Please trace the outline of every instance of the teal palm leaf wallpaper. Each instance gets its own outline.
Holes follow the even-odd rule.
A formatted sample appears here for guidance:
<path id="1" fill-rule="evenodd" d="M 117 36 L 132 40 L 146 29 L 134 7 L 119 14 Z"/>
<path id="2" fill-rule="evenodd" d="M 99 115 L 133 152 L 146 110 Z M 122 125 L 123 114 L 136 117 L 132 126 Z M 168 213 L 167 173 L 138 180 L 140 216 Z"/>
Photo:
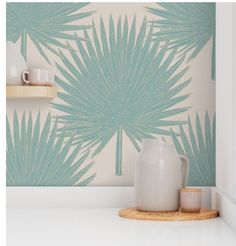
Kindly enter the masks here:
<path id="1" fill-rule="evenodd" d="M 7 40 L 15 42 L 20 39 L 21 45 L 21 51 L 26 61 L 27 59 L 27 42 L 29 38 L 48 63 L 50 63 L 45 50 L 58 54 L 57 53 L 56 47 L 65 48 L 69 48 L 60 40 L 73 40 L 74 36 L 67 31 L 75 31 L 87 29 L 91 25 L 71 24 L 71 22 L 83 19 L 91 15 L 94 11 L 85 12 L 84 10 L 78 13 L 78 10 L 82 10 L 88 3 L 42 3 L 37 2 L 35 3 L 7 3 L 6 23 L 7 27 L 6 36 L 7 36 Z"/>
<path id="2" fill-rule="evenodd" d="M 57 137 L 57 132 L 58 126 L 57 122 L 52 124 L 51 116 L 49 113 L 48 115 L 41 132 L 40 131 L 40 113 L 38 113 L 36 121 L 33 122 L 31 111 L 27 120 L 25 112 L 20 120 L 18 120 L 18 116 L 16 112 L 14 113 L 13 128 L 11 132 L 8 118 L 7 120 L 7 152 L 6 156 L 7 162 L 7 186 L 14 186 L 71 186 L 73 185 L 84 186 L 88 184 L 97 176 L 94 174 L 85 178 L 83 177 L 89 169 L 93 166 L 93 162 L 89 162 L 88 164 L 84 164 L 89 155 L 89 151 L 84 152 L 78 161 L 75 161 L 76 156 L 80 153 L 82 143 L 78 143 L 69 154 L 72 147 L 73 136 L 66 140 L 65 132 L 62 132 L 60 136 Z"/>
<path id="3" fill-rule="evenodd" d="M 215 3 L 158 3 L 158 8 L 147 7 L 147 11 L 151 13 L 156 16 L 161 17 L 161 19 L 150 21 L 155 25 L 153 26 L 160 30 L 153 34 L 153 38 L 159 40 L 166 42 L 169 42 L 168 46 L 172 49 L 179 48 L 178 52 L 185 55 L 188 52 L 190 52 L 189 59 L 195 58 L 206 44 L 212 39 L 213 44 L 212 45 L 212 79 L 215 79 Z"/>
<path id="4" fill-rule="evenodd" d="M 26 60 L 29 68 L 41 68 L 49 70 L 54 78 L 53 84 L 58 88 L 58 96 L 51 100 L 35 99 L 7 100 L 7 186 L 81 186 L 85 185 L 98 186 L 116 186 L 133 185 L 135 162 L 139 155 L 143 138 L 163 138 L 175 145 L 178 152 L 189 157 L 191 164 L 189 185 L 214 185 L 215 165 L 215 137 L 214 133 L 215 123 L 215 84 L 212 80 L 215 75 L 215 3 L 61 3 L 33 2 L 16 3 L 8 2 L 6 6 L 6 40 L 14 42 Z M 206 111 L 205 122 L 201 121 L 201 117 Z"/>
<path id="5" fill-rule="evenodd" d="M 195 134 L 194 132 L 191 120 L 189 117 L 188 124 L 188 135 L 182 126 L 180 126 L 180 137 L 179 139 L 173 131 L 172 134 L 172 138 L 177 150 L 179 154 L 183 154 L 188 156 L 190 162 L 189 185 L 196 186 L 215 186 L 215 115 L 211 122 L 207 111 L 205 115 L 204 127 L 202 126 L 199 115 L 197 112 L 195 121 L 196 129 Z"/>
<path id="6" fill-rule="evenodd" d="M 185 123 L 178 120 L 169 120 L 165 118 L 185 112 L 189 107 L 179 107 L 178 104 L 186 99 L 190 95 L 181 93 L 184 88 L 190 83 L 191 79 L 181 79 L 188 69 L 188 67 L 178 70 L 184 59 L 173 60 L 176 54 L 175 50 L 168 54 L 165 47 L 161 49 L 159 42 L 152 46 L 150 37 L 152 30 L 147 30 L 146 20 L 143 21 L 140 30 L 136 30 L 136 21 L 135 17 L 130 25 L 126 17 L 123 24 L 120 17 L 116 27 L 112 16 L 109 22 L 109 32 L 105 31 L 103 18 L 101 19 L 99 33 L 93 24 L 93 35 L 94 45 L 86 30 L 84 35 L 87 40 L 84 46 L 80 40 L 76 40 L 79 53 L 83 55 L 81 60 L 75 51 L 71 50 L 70 52 L 76 65 L 69 61 L 69 58 L 61 54 L 63 65 L 56 65 L 62 76 L 56 78 L 56 82 L 66 91 L 58 95 L 66 104 L 52 104 L 66 114 L 59 117 L 67 123 L 66 129 L 68 134 L 76 132 L 76 139 L 81 139 L 90 147 L 96 146 L 94 154 L 98 154 L 112 138 L 116 134 L 116 175 L 122 175 L 122 142 L 123 134 L 126 134 L 136 149 L 140 149 L 139 144 L 143 138 L 154 138 L 154 134 L 169 134 L 169 131 L 163 130 L 162 126 L 171 126 Z"/>

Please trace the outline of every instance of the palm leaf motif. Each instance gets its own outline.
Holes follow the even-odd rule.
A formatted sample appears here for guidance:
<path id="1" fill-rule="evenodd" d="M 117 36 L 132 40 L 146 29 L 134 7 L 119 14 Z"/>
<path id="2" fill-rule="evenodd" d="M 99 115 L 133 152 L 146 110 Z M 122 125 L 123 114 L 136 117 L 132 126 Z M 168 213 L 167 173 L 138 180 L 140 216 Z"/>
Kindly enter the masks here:
<path id="1" fill-rule="evenodd" d="M 85 179 L 81 180 L 84 175 L 90 169 L 93 164 L 92 162 L 87 165 L 82 165 L 89 155 L 89 151 L 85 152 L 79 160 L 75 161 L 75 159 L 81 148 L 81 142 L 72 148 L 73 137 L 72 135 L 65 144 L 65 131 L 62 131 L 59 137 L 57 137 L 57 121 L 51 128 L 51 117 L 49 113 L 41 133 L 40 130 L 40 112 L 34 124 L 31 113 L 31 111 L 28 118 L 28 124 L 24 113 L 21 120 L 21 125 L 20 127 L 17 114 L 15 111 L 14 116 L 13 132 L 11 132 L 9 122 L 7 117 L 7 185 L 22 186 L 55 186 L 86 185 L 94 179 L 95 174 Z"/>
<path id="2" fill-rule="evenodd" d="M 85 12 L 77 13 L 89 3 L 42 3 L 38 2 L 36 3 L 7 3 L 6 12 L 7 40 L 15 42 L 20 39 L 21 41 L 21 51 L 25 59 L 27 58 L 27 42 L 29 37 L 42 56 L 49 64 L 50 62 L 44 50 L 45 49 L 56 54 L 58 53 L 54 47 L 69 48 L 60 41 L 62 40 L 74 39 L 74 35 L 67 33 L 71 31 L 83 30 L 91 27 L 87 25 L 69 24 L 72 22 L 80 20 L 91 15 L 94 12 Z"/>
<path id="3" fill-rule="evenodd" d="M 162 8 L 146 8 L 148 12 L 152 13 L 156 16 L 161 17 L 161 19 L 152 21 L 155 27 L 159 28 L 158 32 L 153 33 L 153 38 L 169 42 L 169 47 L 174 49 L 178 48 L 181 55 L 190 52 L 190 60 L 198 55 L 202 49 L 211 38 L 213 39 L 212 56 L 212 79 L 216 80 L 215 79 L 215 3 L 157 3 Z"/>
<path id="4" fill-rule="evenodd" d="M 180 141 L 172 130 L 172 139 L 176 147 L 177 153 L 187 155 L 190 161 L 189 185 L 211 186 L 215 186 L 215 115 L 212 123 L 210 123 L 208 112 L 205 112 L 205 128 L 204 132 L 203 132 L 198 113 L 196 115 L 196 134 L 195 136 L 190 118 L 188 124 L 188 137 L 182 126 L 180 126 Z"/>
<path id="5" fill-rule="evenodd" d="M 154 138 L 155 134 L 169 134 L 170 132 L 161 127 L 182 124 L 187 122 L 166 120 L 166 118 L 186 111 L 189 107 L 182 107 L 176 108 L 175 105 L 185 100 L 189 95 L 177 95 L 189 84 L 190 80 L 178 83 L 187 70 L 187 67 L 181 70 L 179 68 L 183 61 L 183 57 L 174 62 L 176 51 L 168 53 L 165 48 L 160 48 L 158 43 L 152 45 L 150 33 L 151 29 L 147 33 L 147 24 L 145 19 L 138 33 L 136 29 L 136 19 L 134 18 L 130 27 L 126 16 L 123 25 L 120 17 L 115 28 L 114 20 L 111 16 L 107 33 L 102 19 L 100 21 L 100 34 L 99 36 L 94 24 L 92 30 L 92 40 L 85 29 L 86 43 L 82 44 L 80 39 L 75 40 L 81 57 L 75 51 L 69 50 L 74 63 L 61 53 L 62 65 L 55 64 L 62 77 L 56 77 L 57 83 L 63 88 L 64 92 L 59 94 L 59 98 L 63 100 L 64 104 L 58 103 L 53 104 L 55 108 L 60 110 L 67 114 L 59 116 L 61 120 L 67 122 L 67 132 L 76 131 L 77 139 L 82 139 L 89 146 L 95 148 L 94 155 L 98 154 L 116 134 L 116 175 L 122 175 L 122 142 L 123 134 L 126 134 L 137 150 L 139 150 L 139 144 L 142 138 Z"/>

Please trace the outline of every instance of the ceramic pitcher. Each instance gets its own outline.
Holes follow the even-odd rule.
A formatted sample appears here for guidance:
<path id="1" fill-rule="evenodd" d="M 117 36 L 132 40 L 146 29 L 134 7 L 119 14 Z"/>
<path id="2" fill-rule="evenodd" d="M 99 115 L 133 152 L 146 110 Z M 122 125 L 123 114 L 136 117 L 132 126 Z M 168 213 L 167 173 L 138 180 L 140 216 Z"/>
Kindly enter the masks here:
<path id="1" fill-rule="evenodd" d="M 175 211 L 179 209 L 179 191 L 186 186 L 188 174 L 189 164 L 188 159 L 184 156 L 178 155 L 173 144 L 168 143 L 159 139 L 147 139 L 142 141 L 142 151 L 136 163 L 135 172 L 135 182 L 136 204 L 137 210 L 148 211 Z"/>
<path id="2" fill-rule="evenodd" d="M 21 75 L 24 70 L 27 70 L 27 65 L 24 59 L 24 58 L 20 52 L 17 47 L 13 42 L 9 41 L 6 44 L 6 82 L 8 86 L 18 86 L 23 85 L 22 78 L 21 80 Z"/>

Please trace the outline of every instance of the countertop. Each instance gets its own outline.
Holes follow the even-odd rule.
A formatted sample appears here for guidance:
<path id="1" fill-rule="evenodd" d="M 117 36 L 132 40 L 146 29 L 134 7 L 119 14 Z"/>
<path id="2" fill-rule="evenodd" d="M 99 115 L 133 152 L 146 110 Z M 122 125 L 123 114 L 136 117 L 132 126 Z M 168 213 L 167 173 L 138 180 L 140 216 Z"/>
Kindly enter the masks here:
<path id="1" fill-rule="evenodd" d="M 136 221 L 118 217 L 118 213 L 119 209 L 111 208 L 91 208 L 89 209 L 81 208 L 7 208 L 7 246 L 155 246 L 159 245 L 172 246 L 206 246 L 217 245 L 236 246 L 236 233 L 231 230 L 224 222 L 221 218 L 200 221 L 178 222 Z"/>

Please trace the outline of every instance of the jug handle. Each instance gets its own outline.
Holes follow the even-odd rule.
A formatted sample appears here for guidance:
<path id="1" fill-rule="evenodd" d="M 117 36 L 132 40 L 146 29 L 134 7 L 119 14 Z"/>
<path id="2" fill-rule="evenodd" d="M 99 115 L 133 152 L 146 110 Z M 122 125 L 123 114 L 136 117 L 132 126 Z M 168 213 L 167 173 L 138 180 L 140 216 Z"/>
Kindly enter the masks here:
<path id="1" fill-rule="evenodd" d="M 186 187 L 187 186 L 187 182 L 189 171 L 189 161 L 187 157 L 183 155 L 179 155 L 179 159 L 180 158 L 182 163 L 181 168 L 182 184 L 182 188 Z"/>

